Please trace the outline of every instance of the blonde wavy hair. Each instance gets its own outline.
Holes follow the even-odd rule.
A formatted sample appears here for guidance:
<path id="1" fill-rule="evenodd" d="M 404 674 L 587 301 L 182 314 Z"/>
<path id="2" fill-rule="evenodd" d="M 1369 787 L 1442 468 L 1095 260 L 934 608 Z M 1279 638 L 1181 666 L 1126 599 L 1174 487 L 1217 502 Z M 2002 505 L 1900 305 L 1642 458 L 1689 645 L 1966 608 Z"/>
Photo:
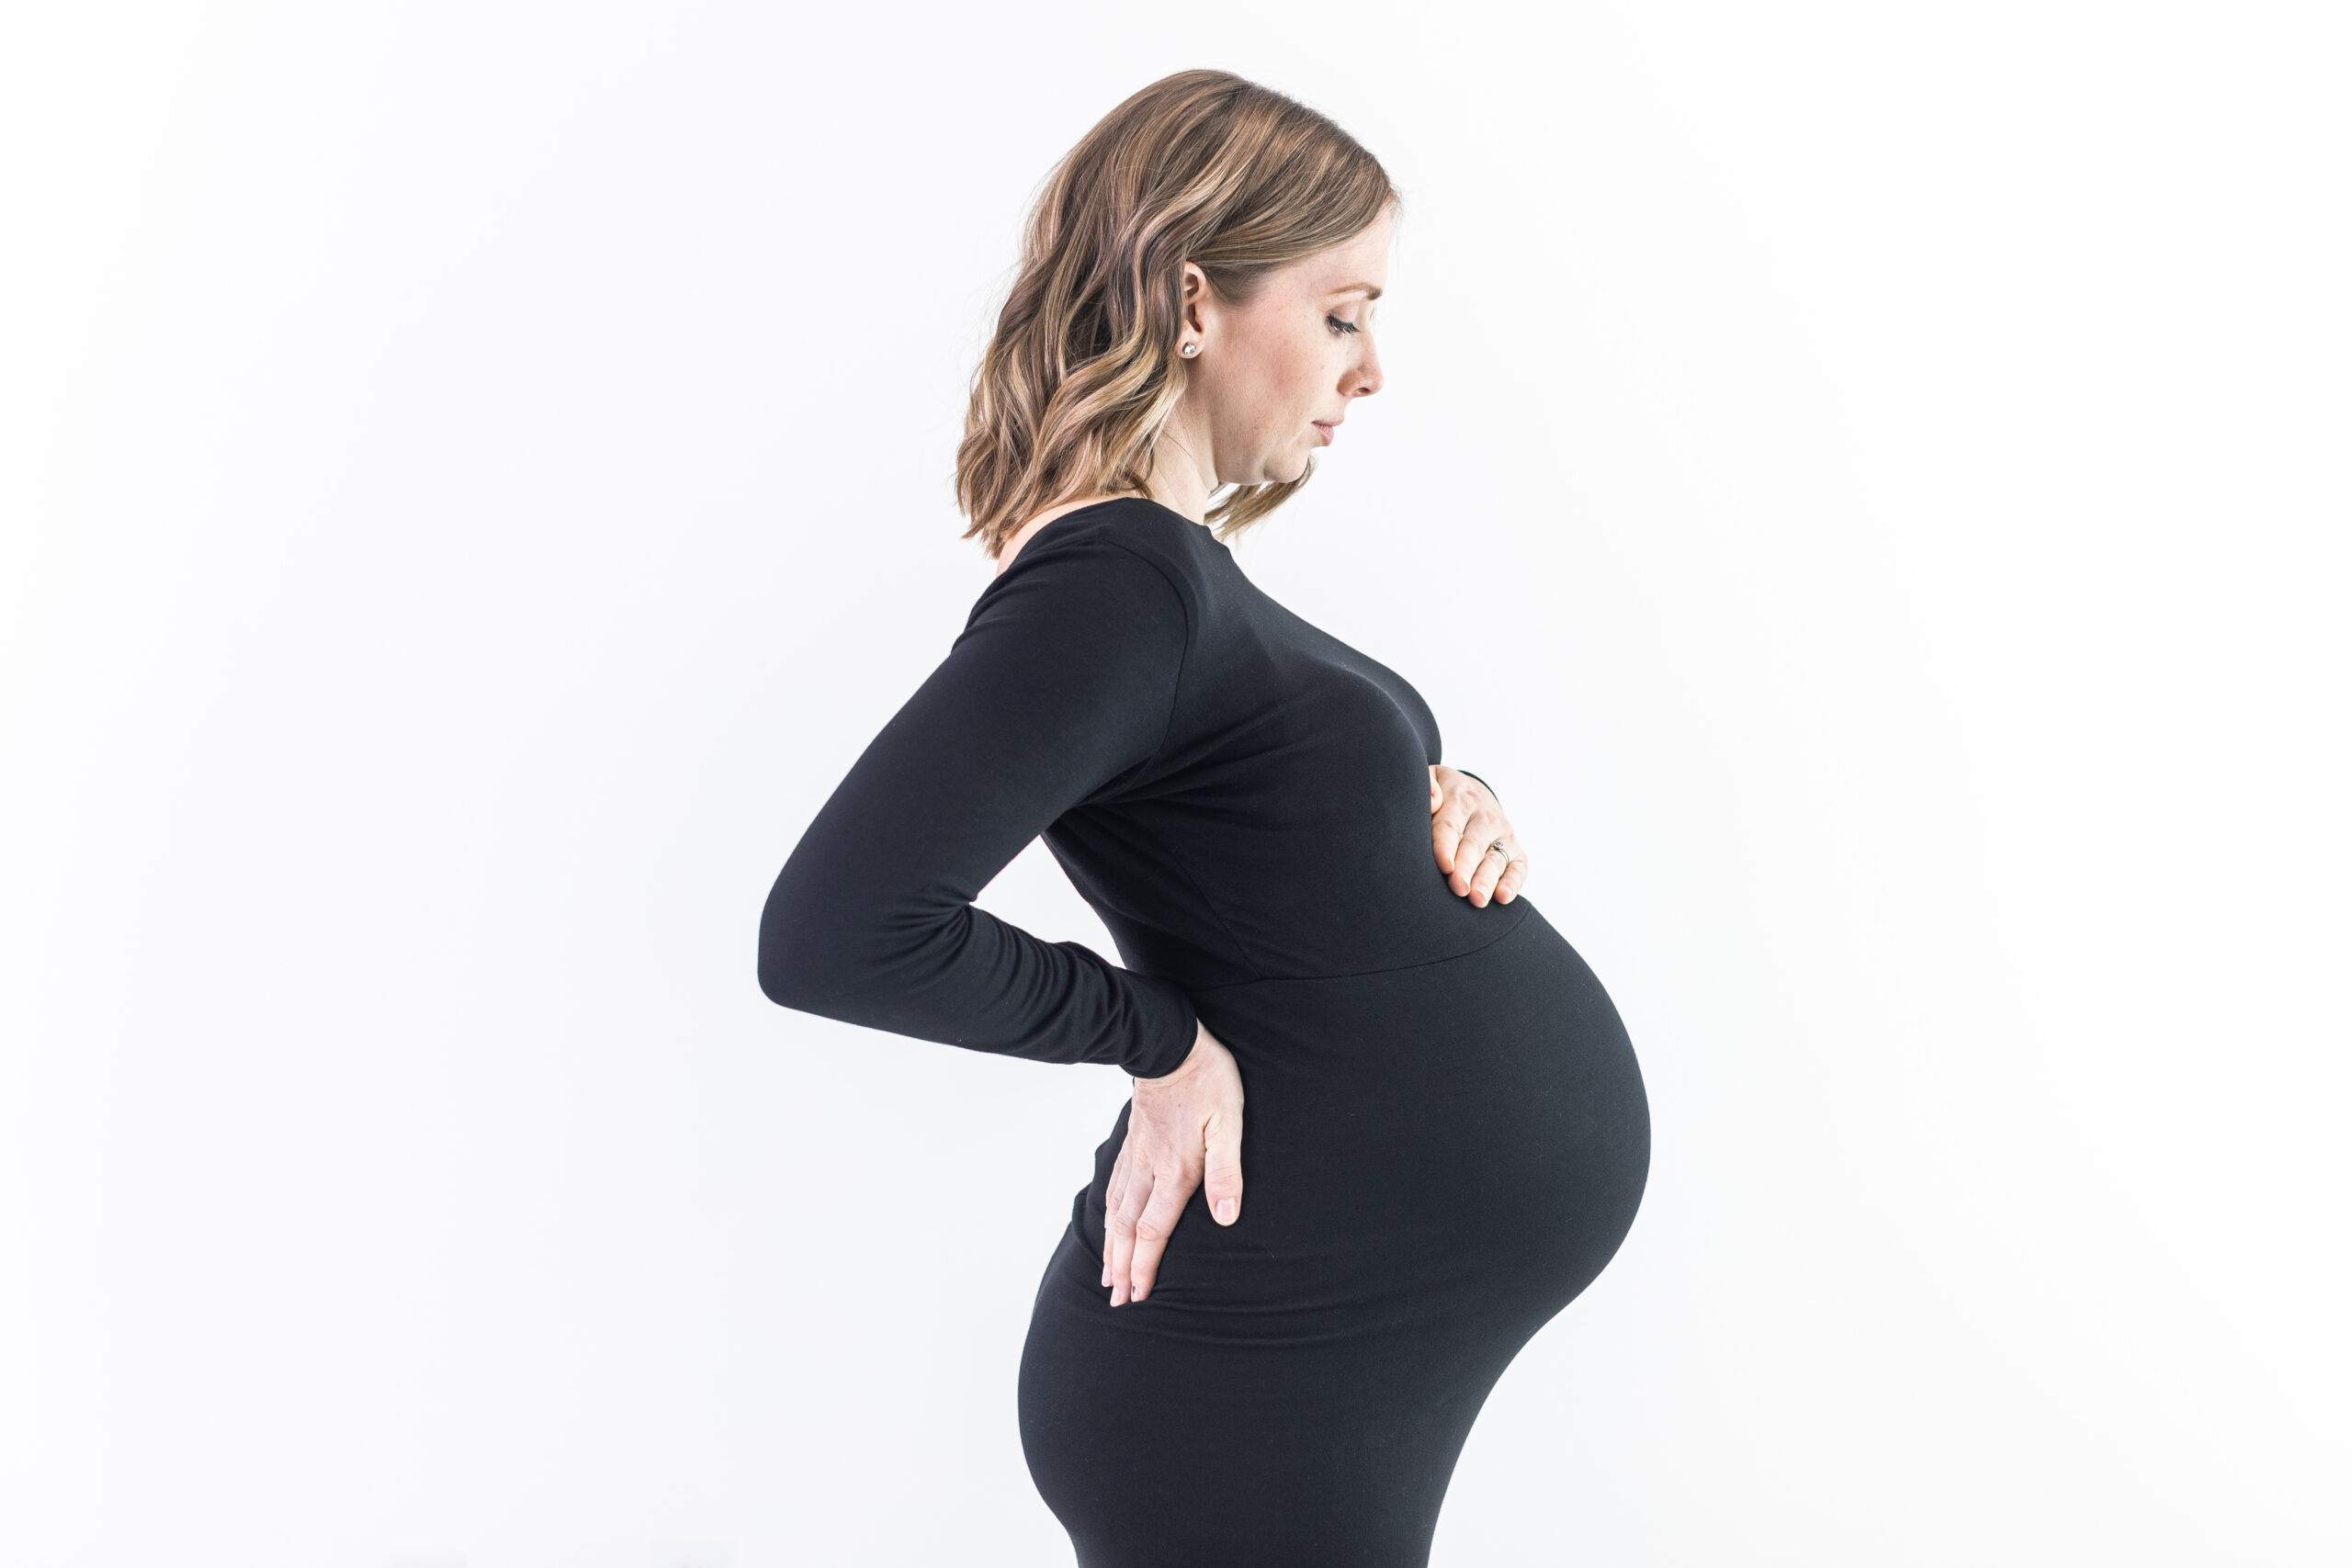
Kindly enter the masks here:
<path id="1" fill-rule="evenodd" d="M 992 558 L 1027 519 L 1063 501 L 1089 494 L 1146 493 L 1158 434 L 1185 387 L 1189 364 L 1178 355 L 1184 264 L 1198 265 L 1220 300 L 1245 305 L 1273 268 L 1355 238 L 1399 201 L 1380 163 L 1329 118 L 1281 94 L 1224 72 L 1194 69 L 1149 84 L 1110 112 L 1054 167 L 1028 218 L 1018 272 L 974 379 L 956 468 L 957 502 Z M 1228 539 L 1280 505 L 1312 476 L 1312 459 L 1296 481 L 1232 486 L 1205 513 L 1218 538 Z"/>

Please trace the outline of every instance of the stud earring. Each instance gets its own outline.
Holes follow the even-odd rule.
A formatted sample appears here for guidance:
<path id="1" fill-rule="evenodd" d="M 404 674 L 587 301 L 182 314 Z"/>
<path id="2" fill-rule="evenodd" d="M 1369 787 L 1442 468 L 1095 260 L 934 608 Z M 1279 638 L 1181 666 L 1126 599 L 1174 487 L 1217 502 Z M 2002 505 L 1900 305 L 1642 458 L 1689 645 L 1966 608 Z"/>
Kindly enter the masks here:
<path id="1" fill-rule="evenodd" d="M 1200 346 L 1197 342 L 1188 342 L 1182 346 L 1181 353 L 1185 356 L 1189 357 L 1196 355 Z"/>

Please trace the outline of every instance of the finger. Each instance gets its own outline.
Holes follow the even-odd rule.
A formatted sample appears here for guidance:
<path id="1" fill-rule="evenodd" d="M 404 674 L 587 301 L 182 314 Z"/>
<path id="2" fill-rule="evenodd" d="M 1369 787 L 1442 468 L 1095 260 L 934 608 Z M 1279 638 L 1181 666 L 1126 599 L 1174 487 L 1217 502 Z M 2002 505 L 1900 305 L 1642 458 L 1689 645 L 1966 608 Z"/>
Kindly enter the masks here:
<path id="1" fill-rule="evenodd" d="M 1166 1243 L 1193 1190 L 1199 1186 L 1198 1173 L 1162 1172 L 1156 1175 L 1152 1195 L 1134 1226 L 1135 1244 L 1129 1268 L 1130 1299 L 1141 1302 L 1152 1288 Z"/>
<path id="2" fill-rule="evenodd" d="M 1141 1205 L 1128 1211 L 1137 1193 L 1148 1189 L 1141 1182 L 1129 1182 L 1125 1190 L 1130 1203 L 1122 1203 L 1110 1233 L 1110 1305 L 1123 1308 L 1134 1292 L 1134 1276 L 1131 1272 L 1131 1262 L 1136 1255 L 1136 1220 L 1141 1213 Z"/>
<path id="3" fill-rule="evenodd" d="M 1488 901 L 1498 880 L 1508 867 L 1510 858 L 1509 851 L 1499 843 L 1489 846 L 1481 859 L 1471 879 L 1471 897 L 1474 906 L 1482 907 Z"/>
<path id="4" fill-rule="evenodd" d="M 1101 1285 L 1106 1289 L 1112 1285 L 1113 1280 L 1110 1218 L 1121 1201 L 1125 1182 L 1125 1156 L 1124 1144 L 1121 1152 L 1116 1157 L 1106 1185 L 1104 1237 L 1102 1251 Z"/>
<path id="5" fill-rule="evenodd" d="M 1512 861 L 1496 886 L 1497 902 L 1510 903 L 1524 886 L 1530 869 L 1530 862 L 1522 851 Z"/>
<path id="6" fill-rule="evenodd" d="M 1433 814 L 1437 811 L 1442 801 L 1442 790 L 1438 779 L 1435 764 L 1430 766 L 1430 808 Z"/>
<path id="7" fill-rule="evenodd" d="M 1134 1156 L 1134 1140 L 1131 1134 L 1123 1140 L 1105 1190 L 1105 1221 L 1103 1256 L 1103 1284 L 1107 1288 L 1119 1277 L 1113 1268 L 1113 1242 L 1116 1217 L 1125 1207 L 1137 1163 Z"/>
<path id="8" fill-rule="evenodd" d="M 1468 893 L 1489 845 L 1509 833 L 1508 822 L 1491 808 L 1468 809 L 1448 884 L 1457 895 Z"/>
<path id="9" fill-rule="evenodd" d="M 1231 1225 L 1238 1218 L 1243 1186 L 1240 1162 L 1241 1114 L 1238 1109 L 1213 1113 L 1207 1124 L 1204 1181 L 1204 1194 L 1211 1215 L 1221 1225 Z"/>
<path id="10" fill-rule="evenodd" d="M 1138 1243 L 1138 1222 L 1145 1212 L 1155 1185 L 1151 1170 L 1139 1165 L 1130 1177 L 1122 1203 L 1113 1219 L 1112 1306 L 1123 1304 L 1133 1296 L 1134 1258 Z"/>
<path id="11" fill-rule="evenodd" d="M 1458 793 L 1443 800 L 1432 818 L 1432 843 L 1439 868 L 1451 875 L 1456 872 L 1455 859 L 1470 813 L 1469 804 Z"/>

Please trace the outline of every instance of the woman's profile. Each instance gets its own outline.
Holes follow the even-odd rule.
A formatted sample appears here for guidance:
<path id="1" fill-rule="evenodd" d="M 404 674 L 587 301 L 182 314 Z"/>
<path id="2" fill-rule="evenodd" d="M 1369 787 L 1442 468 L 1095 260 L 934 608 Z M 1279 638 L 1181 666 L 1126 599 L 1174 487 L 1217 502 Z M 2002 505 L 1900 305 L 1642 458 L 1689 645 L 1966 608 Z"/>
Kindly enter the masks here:
<path id="1" fill-rule="evenodd" d="M 1032 213 L 1017 277 L 975 378 L 956 479 L 963 511 L 998 568 L 944 660 L 876 737 L 806 830 L 774 885 L 760 925 L 759 983 L 783 1006 L 932 1041 L 1052 1062 L 1116 1064 L 1135 1080 L 1038 1288 L 1019 1376 L 1020 1432 L 1033 1477 L 1088 1568 L 1423 1565 L 1456 1457 L 1491 1387 L 1526 1341 L 1600 1273 L 1629 1232 L 1647 1179 L 1650 1122 L 1639 1067 L 1614 1008 L 1589 969 L 1521 891 L 1529 863 L 1491 789 L 1442 761 L 1436 717 L 1403 677 L 1302 620 L 1251 584 L 1227 543 L 1301 487 L 1355 401 L 1383 384 L 1374 330 L 1397 197 L 1380 164 L 1323 115 L 1230 73 L 1193 70 L 1154 82 L 1113 110 L 1059 163 Z M 1124 968 L 1076 942 L 1046 942 L 973 906 L 979 890 L 1039 836 L 1112 933 Z"/>

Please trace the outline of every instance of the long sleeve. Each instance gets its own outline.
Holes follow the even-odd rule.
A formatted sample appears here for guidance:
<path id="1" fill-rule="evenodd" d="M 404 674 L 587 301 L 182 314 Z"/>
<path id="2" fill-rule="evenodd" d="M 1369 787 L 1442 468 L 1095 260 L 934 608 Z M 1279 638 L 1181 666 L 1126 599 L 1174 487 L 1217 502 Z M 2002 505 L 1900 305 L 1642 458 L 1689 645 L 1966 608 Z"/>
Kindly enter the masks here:
<path id="1" fill-rule="evenodd" d="M 1148 764 L 1166 735 L 1188 644 L 1185 603 L 1158 567 L 1118 545 L 1093 537 L 1055 542 L 1041 535 L 983 593 L 944 660 L 872 741 L 806 830 L 769 893 L 760 928 L 758 975 L 763 993 L 782 1006 L 913 1037 L 1043 1061 L 1116 1064 L 1138 1077 L 1172 1072 L 1192 1050 L 1198 1023 L 1189 998 L 1172 983 L 1113 965 L 1080 942 L 1047 942 L 971 905 L 973 897 L 1055 819 Z"/>

